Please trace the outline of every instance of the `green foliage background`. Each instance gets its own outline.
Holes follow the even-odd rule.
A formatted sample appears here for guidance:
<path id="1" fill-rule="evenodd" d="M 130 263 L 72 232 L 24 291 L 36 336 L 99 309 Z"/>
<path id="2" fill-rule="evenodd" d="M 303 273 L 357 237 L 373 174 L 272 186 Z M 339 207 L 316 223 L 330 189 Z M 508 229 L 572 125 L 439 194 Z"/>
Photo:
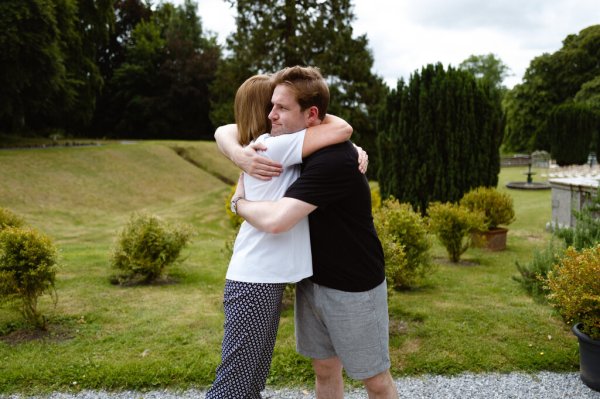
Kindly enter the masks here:
<path id="1" fill-rule="evenodd" d="M 355 19 L 351 0 L 333 0 L 329 1 L 309 0 L 294 1 L 288 0 L 257 1 L 253 0 L 227 0 L 237 12 L 236 21 L 236 31 L 226 40 L 230 54 L 224 58 L 217 71 L 214 83 L 211 87 L 211 120 L 216 126 L 234 121 L 232 104 L 236 90 L 245 79 L 256 73 L 272 73 L 289 66 L 308 65 L 319 67 L 329 86 L 331 97 L 329 112 L 339 116 L 350 122 L 354 129 L 353 140 L 371 154 L 371 169 L 376 170 L 376 117 L 388 88 L 381 78 L 372 72 L 373 58 L 366 35 L 355 35 L 351 24 Z"/>
<path id="2" fill-rule="evenodd" d="M 585 105 L 597 111 L 600 109 L 598 83 L 600 72 L 600 25 L 594 25 L 581 30 L 578 34 L 570 34 L 564 39 L 562 48 L 551 54 L 545 53 L 533 59 L 526 71 L 522 83 L 515 86 L 504 99 L 507 120 L 505 146 L 508 151 L 517 151 L 550 150 L 552 146 L 562 143 L 553 141 L 551 132 L 556 129 L 549 121 L 550 114 L 559 106 L 574 101 L 580 105 Z M 581 136 L 590 135 L 589 129 L 570 129 L 569 134 L 574 141 L 584 140 Z M 594 128 L 598 131 L 598 123 Z M 590 143 L 589 137 L 586 142 Z"/>

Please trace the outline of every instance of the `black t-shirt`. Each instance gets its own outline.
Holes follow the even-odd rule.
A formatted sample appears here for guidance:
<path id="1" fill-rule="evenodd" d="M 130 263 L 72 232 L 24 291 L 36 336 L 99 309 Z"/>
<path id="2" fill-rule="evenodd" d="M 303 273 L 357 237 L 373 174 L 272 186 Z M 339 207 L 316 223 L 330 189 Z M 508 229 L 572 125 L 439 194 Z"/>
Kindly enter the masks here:
<path id="1" fill-rule="evenodd" d="M 313 267 L 312 282 L 338 290 L 356 292 L 370 290 L 384 281 L 385 272 L 383 251 L 373 223 L 370 190 L 366 177 L 358 171 L 357 153 L 353 145 L 348 141 L 343 143 L 327 147 L 315 153 L 303 160 L 301 176 L 290 186 L 285 195 L 317 206 L 316 210 L 309 215 L 310 233 Z"/>

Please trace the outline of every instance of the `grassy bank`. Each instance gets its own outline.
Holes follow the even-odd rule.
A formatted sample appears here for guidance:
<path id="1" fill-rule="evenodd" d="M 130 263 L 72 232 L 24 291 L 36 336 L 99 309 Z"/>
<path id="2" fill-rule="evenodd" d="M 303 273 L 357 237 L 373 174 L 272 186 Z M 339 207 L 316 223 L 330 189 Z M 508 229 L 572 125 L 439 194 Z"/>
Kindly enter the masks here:
<path id="1" fill-rule="evenodd" d="M 32 340 L 29 332 L 23 330 L 18 313 L 5 306 L 0 307 L 0 393 L 85 389 L 126 389 L 203 387 L 211 383 L 219 357 L 223 318 L 221 300 L 227 260 L 222 250 L 225 242 L 233 233 L 225 217 L 223 198 L 230 189 L 224 176 L 234 182 L 238 173 L 216 150 L 215 143 L 151 143 L 113 144 L 97 147 L 0 150 L 0 204 L 25 217 L 28 223 L 50 235 L 61 249 L 57 308 L 53 308 L 47 299 L 42 299 L 42 308 L 52 322 L 49 336 Z M 412 375 L 424 373 L 449 374 L 467 371 L 572 371 L 578 368 L 577 342 L 546 305 L 533 302 L 510 277 L 516 274 L 514 260 L 528 261 L 534 248 L 542 246 L 548 238 L 543 226 L 550 218 L 550 192 L 509 191 L 515 200 L 517 221 L 510 226 L 508 249 L 497 254 L 471 249 L 463 257 L 464 265 L 447 264 L 443 249 L 437 244 L 433 250 L 438 269 L 422 288 L 409 292 L 395 292 L 390 296 L 392 371 L 394 375 Z M 196 235 L 184 254 L 185 260 L 171 271 L 177 284 L 122 288 L 109 284 L 109 253 L 115 234 L 135 211 L 144 211 L 193 225 Z M 269 383 L 284 385 L 312 384 L 312 374 L 309 362 L 295 353 L 292 309 L 284 310 Z M 510 180 L 524 180 L 522 169 L 503 169 L 500 187 Z M 186 147 L 186 161 L 173 147 Z"/>

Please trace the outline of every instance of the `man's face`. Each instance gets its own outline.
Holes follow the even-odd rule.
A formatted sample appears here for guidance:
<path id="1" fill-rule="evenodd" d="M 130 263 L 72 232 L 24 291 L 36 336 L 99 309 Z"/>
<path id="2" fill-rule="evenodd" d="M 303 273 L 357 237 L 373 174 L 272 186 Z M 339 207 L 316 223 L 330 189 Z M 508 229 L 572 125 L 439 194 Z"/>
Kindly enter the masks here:
<path id="1" fill-rule="evenodd" d="M 302 111 L 300 106 L 293 92 L 288 86 L 280 84 L 276 86 L 272 96 L 272 109 L 268 116 L 272 124 L 271 134 L 275 136 L 282 134 L 293 133 L 308 127 L 309 123 L 309 110 Z"/>

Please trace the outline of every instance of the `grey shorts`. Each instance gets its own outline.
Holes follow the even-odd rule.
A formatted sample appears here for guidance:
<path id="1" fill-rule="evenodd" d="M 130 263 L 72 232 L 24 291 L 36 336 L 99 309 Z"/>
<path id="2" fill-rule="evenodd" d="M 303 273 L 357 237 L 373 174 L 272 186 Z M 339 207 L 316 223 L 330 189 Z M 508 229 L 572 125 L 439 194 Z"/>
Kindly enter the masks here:
<path id="1" fill-rule="evenodd" d="M 326 359 L 338 356 L 348 376 L 354 379 L 363 380 L 390 369 L 389 346 L 389 321 L 387 299 L 387 289 L 385 281 L 374 289 L 362 292 L 349 292 L 332 289 L 312 283 L 308 278 L 296 284 L 295 321 L 296 343 L 298 353 L 314 359 Z"/>

